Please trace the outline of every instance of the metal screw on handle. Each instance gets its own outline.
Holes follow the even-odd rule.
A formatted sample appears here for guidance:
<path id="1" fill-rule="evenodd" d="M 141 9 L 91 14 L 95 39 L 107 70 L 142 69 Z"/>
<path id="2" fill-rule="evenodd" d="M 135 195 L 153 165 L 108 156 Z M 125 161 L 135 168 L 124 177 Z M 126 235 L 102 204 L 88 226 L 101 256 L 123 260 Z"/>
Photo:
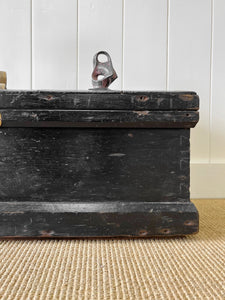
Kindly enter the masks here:
<path id="1" fill-rule="evenodd" d="M 92 75 L 92 84 L 94 89 L 107 89 L 110 84 L 117 78 L 117 75 L 113 67 L 111 58 L 109 54 L 105 51 L 101 51 L 94 55 L 93 60 L 93 65 L 94 69 Z M 107 59 L 105 62 L 103 62 L 99 61 L 99 56 L 101 55 L 105 55 Z"/>

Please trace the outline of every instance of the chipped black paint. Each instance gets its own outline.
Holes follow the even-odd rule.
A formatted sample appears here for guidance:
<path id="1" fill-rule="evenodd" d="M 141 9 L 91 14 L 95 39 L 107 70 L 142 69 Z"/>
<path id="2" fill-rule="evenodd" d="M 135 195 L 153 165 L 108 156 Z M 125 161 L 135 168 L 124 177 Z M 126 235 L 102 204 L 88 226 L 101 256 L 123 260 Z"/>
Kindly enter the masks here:
<path id="1" fill-rule="evenodd" d="M 199 106 L 199 98 L 197 94 L 193 92 L 159 92 L 141 91 L 135 92 L 127 91 L 93 90 L 84 92 L 78 91 L 26 91 L 0 90 L 0 108 L 27 109 L 62 109 L 91 110 L 151 110 L 198 110 Z"/>
<path id="2" fill-rule="evenodd" d="M 87 127 L 91 128 L 95 127 L 106 128 L 170 128 L 187 128 L 194 127 L 198 121 L 199 117 L 198 112 L 194 111 L 187 112 L 183 111 L 176 111 L 172 112 L 166 111 L 142 111 L 124 111 L 120 110 L 116 111 L 110 110 L 38 110 L 24 110 L 1 109 L 2 127 Z"/>
<path id="3" fill-rule="evenodd" d="M 190 127 L 194 127 L 198 120 L 198 96 L 193 92 L 122 92 L 104 91 L 80 92 L 0 91 L 0 111 L 2 118 L 0 134 L 0 237 L 9 237 L 74 237 L 117 236 L 140 237 L 182 235 L 198 232 L 198 212 L 189 199 L 189 185 Z"/>

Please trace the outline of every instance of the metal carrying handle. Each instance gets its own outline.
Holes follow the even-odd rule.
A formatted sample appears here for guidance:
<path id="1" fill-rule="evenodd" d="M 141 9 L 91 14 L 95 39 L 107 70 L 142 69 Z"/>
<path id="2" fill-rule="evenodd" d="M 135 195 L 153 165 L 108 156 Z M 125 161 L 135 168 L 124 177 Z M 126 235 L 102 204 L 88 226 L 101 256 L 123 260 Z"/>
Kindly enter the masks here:
<path id="1" fill-rule="evenodd" d="M 0 71 L 0 89 L 6 89 L 7 81 L 7 76 L 6 72 Z"/>
<path id="2" fill-rule="evenodd" d="M 92 84 L 94 89 L 107 89 L 110 84 L 117 78 L 117 75 L 113 67 L 111 58 L 109 54 L 105 51 L 101 51 L 94 55 L 93 60 L 93 65 L 94 69 L 92 75 Z M 99 61 L 99 55 L 105 55 L 107 59 L 107 61 L 103 62 Z"/>

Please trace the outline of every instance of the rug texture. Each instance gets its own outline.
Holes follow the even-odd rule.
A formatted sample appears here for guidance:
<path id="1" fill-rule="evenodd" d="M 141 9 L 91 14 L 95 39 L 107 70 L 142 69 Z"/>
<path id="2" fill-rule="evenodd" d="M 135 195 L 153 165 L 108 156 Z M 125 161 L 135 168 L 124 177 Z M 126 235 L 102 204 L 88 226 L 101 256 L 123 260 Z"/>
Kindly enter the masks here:
<path id="1" fill-rule="evenodd" d="M 225 200 L 194 200 L 200 214 L 200 232 L 196 235 L 180 238 L 158 239 L 134 239 L 62 240 L 0 240 L 0 299 L 81 299 L 129 299 L 157 299 L 225 299 Z"/>

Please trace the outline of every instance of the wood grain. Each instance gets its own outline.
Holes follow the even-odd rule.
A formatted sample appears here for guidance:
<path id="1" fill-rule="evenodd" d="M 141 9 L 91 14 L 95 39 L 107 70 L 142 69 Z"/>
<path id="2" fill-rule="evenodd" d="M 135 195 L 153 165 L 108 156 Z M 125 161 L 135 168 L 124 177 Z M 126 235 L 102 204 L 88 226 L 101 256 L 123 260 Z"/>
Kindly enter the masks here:
<path id="1" fill-rule="evenodd" d="M 0 135 L 1 146 L 0 151 L 1 166 L 0 171 L 0 195 L 1 201 L 17 201 L 78 202 L 82 201 L 89 202 L 101 201 L 166 202 L 189 201 L 189 129 L 141 129 L 79 128 L 0 128 Z"/>
<path id="2" fill-rule="evenodd" d="M 59 92 L 55 91 L 18 91 L 9 90 L 0 92 L 0 108 L 27 109 L 67 109 L 88 110 L 92 109 L 99 110 L 149 110 L 174 111 L 178 110 L 183 111 L 197 111 L 199 108 L 199 96 L 194 92 L 187 91 L 179 92 L 165 92 L 139 91 L 135 92 L 129 91 L 93 90 L 84 92 L 74 91 L 63 91 Z"/>
<path id="3" fill-rule="evenodd" d="M 1 109 L 2 121 L 2 127 L 99 127 L 103 128 L 107 127 L 111 128 L 115 127 L 120 128 L 188 128 L 195 127 L 199 119 L 199 113 L 195 111 L 176 111 L 172 112 L 168 111 L 156 111 L 152 112 L 147 110 L 143 111 L 139 111 L 135 110 L 131 111 L 127 110 L 125 111 L 119 110 L 115 111 L 111 110 L 27 110 L 13 110 Z"/>
<path id="4" fill-rule="evenodd" d="M 190 128 L 198 122 L 198 96 L 193 92 L 116 92 L 95 90 L 87 92 L 42 92 L 4 91 L 0 92 L 0 109 L 2 124 L 0 131 L 0 236 L 9 237 L 15 236 L 26 237 L 62 237 L 123 236 L 138 237 L 183 235 L 198 232 L 198 212 L 189 199 Z"/>
<path id="5" fill-rule="evenodd" d="M 36 202 L 24 203 L 4 203 L 0 202 L 0 237 L 38 237 L 42 238 L 57 237 L 115 237 L 138 237 L 140 238 L 154 236 L 163 236 L 186 235 L 198 232 L 198 213 L 195 207 L 192 203 L 138 203 L 121 203 L 116 202 L 108 203 L 99 202 L 93 203 L 45 203 L 37 204 Z"/>

